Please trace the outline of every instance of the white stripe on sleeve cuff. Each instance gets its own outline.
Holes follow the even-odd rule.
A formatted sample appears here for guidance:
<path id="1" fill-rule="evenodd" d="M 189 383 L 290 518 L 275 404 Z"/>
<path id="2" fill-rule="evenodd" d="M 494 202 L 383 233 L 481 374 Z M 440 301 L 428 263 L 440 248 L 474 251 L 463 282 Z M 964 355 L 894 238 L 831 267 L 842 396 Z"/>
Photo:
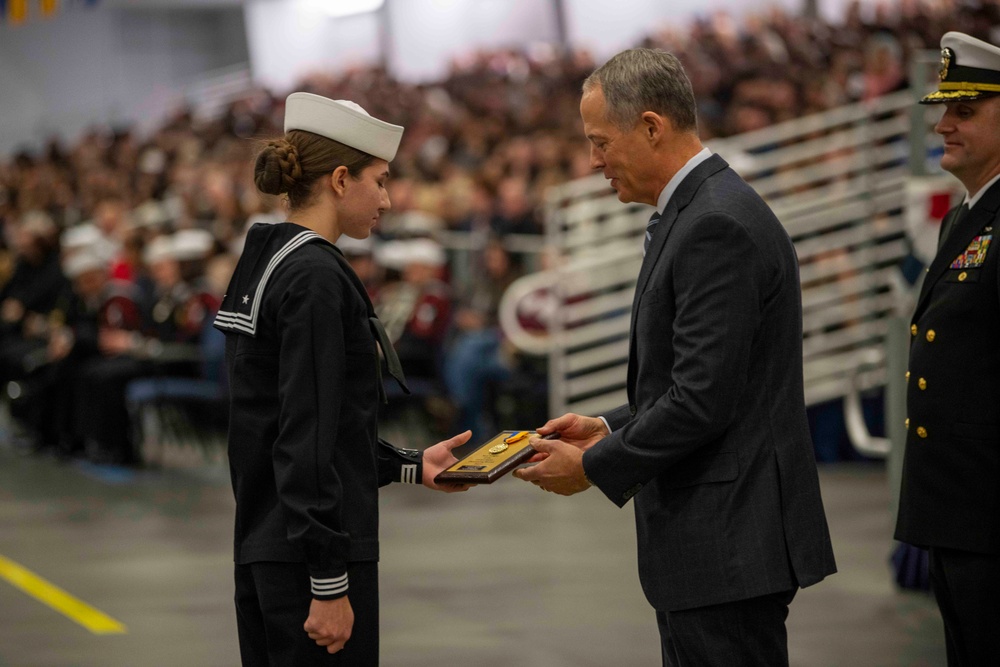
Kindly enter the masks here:
<path id="1" fill-rule="evenodd" d="M 341 594 L 348 590 L 348 576 L 346 573 L 339 577 L 326 579 L 318 579 L 310 577 L 311 589 L 311 593 L 315 596 L 325 596 Z"/>
<path id="2" fill-rule="evenodd" d="M 417 484 L 421 483 L 417 479 L 417 464 L 403 464 L 401 467 L 401 476 L 400 480 L 402 483 Z"/>

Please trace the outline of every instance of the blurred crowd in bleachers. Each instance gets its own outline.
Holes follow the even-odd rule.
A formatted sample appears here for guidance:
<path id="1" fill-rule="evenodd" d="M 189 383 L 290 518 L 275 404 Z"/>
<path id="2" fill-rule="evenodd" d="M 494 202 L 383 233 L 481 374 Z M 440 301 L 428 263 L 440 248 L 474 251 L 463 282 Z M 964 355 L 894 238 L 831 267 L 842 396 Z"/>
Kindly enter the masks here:
<path id="1" fill-rule="evenodd" d="M 251 164 L 258 140 L 280 134 L 285 91 L 248 90 L 216 117 L 204 118 L 188 108 L 173 111 L 154 133 L 140 136 L 128 127 L 99 127 L 73 140 L 53 139 L 43 148 L 0 158 L 0 337 L 0 381 L 11 410 L 37 447 L 104 460 L 135 462 L 141 430 L 135 407 L 144 401 L 182 397 L 224 409 L 225 381 L 218 373 L 218 334 L 209 327 L 249 225 L 283 220 L 282 201 L 259 194 L 253 186 Z M 412 384 L 443 432 L 473 427 L 476 439 L 491 434 L 505 405 L 537 424 L 545 417 L 545 362 L 513 353 L 497 325 L 497 305 L 506 286 L 538 263 L 544 243 L 523 243 L 524 236 L 544 233 L 540 208 L 548 188 L 590 173 L 588 146 L 581 132 L 578 109 L 580 84 L 596 65 L 588 53 L 539 46 L 529 49 L 474 52 L 456 62 L 446 80 L 416 85 L 397 81 L 381 68 L 366 68 L 312 75 L 295 88 L 358 102 L 373 115 L 406 127 L 389 186 L 392 205 L 371 242 L 343 243 L 393 336 Z M 706 16 L 683 28 L 664 27 L 642 43 L 678 53 L 691 77 L 699 102 L 701 134 L 707 139 L 732 135 L 905 88 L 910 57 L 919 50 L 936 48 L 942 33 L 956 29 L 990 41 L 1000 21 L 996 3 L 904 0 L 873 6 L 852 5 L 835 24 L 774 9 L 738 20 L 722 12 Z M 465 233 L 460 254 L 453 239 Z M 192 388 L 181 380 L 207 382 Z"/>

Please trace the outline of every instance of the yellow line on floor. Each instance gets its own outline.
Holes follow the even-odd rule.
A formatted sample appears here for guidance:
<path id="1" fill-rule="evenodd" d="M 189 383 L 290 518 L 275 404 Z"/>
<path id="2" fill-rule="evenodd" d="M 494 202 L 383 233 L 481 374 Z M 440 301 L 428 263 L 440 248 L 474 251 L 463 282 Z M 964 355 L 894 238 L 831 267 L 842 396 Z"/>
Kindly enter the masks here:
<path id="1" fill-rule="evenodd" d="M 0 555 L 0 577 L 39 601 L 54 609 L 95 634 L 123 634 L 128 631 L 123 624 L 66 592 L 15 562 Z"/>

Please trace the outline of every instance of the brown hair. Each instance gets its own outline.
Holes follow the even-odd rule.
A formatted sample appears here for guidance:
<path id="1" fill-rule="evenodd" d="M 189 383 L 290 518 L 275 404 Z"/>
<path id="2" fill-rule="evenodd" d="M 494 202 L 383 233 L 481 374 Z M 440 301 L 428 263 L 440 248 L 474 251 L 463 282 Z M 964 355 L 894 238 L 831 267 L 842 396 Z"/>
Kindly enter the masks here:
<path id="1" fill-rule="evenodd" d="M 257 155 L 254 170 L 254 183 L 261 192 L 274 195 L 287 194 L 291 210 L 296 210 L 307 206 L 312 198 L 313 186 L 319 178 L 328 175 L 341 166 L 345 166 L 352 177 L 357 177 L 360 172 L 374 161 L 374 156 L 317 134 L 300 130 L 291 130 L 282 137 L 267 142 Z"/>

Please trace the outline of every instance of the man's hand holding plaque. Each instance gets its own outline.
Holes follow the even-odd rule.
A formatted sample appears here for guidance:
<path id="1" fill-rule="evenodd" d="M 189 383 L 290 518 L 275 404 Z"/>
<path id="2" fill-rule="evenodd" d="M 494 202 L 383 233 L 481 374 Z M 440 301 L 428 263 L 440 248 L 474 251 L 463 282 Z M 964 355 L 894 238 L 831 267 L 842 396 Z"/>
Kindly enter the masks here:
<path id="1" fill-rule="evenodd" d="M 458 461 L 443 471 L 434 478 L 434 484 L 489 484 L 531 459 L 537 452 L 529 441 L 540 434 L 534 431 L 502 431 L 479 447 L 469 455 Z M 544 437 L 555 438 L 557 434 Z"/>
<path id="2" fill-rule="evenodd" d="M 567 496 L 584 491 L 592 485 L 586 477 L 582 462 L 583 453 L 607 435 L 609 431 L 601 419 L 569 413 L 551 420 L 537 430 L 545 442 L 536 440 L 537 454 L 528 461 L 538 465 L 515 472 L 516 477 L 534 484 L 544 490 Z"/>
<path id="3" fill-rule="evenodd" d="M 587 450 L 610 433 L 605 422 L 599 418 L 589 417 L 573 413 L 568 413 L 550 420 L 537 429 L 537 434 L 544 439 L 550 439 L 559 440 L 582 451 Z M 546 456 L 537 456 L 532 462 L 543 460 Z"/>

